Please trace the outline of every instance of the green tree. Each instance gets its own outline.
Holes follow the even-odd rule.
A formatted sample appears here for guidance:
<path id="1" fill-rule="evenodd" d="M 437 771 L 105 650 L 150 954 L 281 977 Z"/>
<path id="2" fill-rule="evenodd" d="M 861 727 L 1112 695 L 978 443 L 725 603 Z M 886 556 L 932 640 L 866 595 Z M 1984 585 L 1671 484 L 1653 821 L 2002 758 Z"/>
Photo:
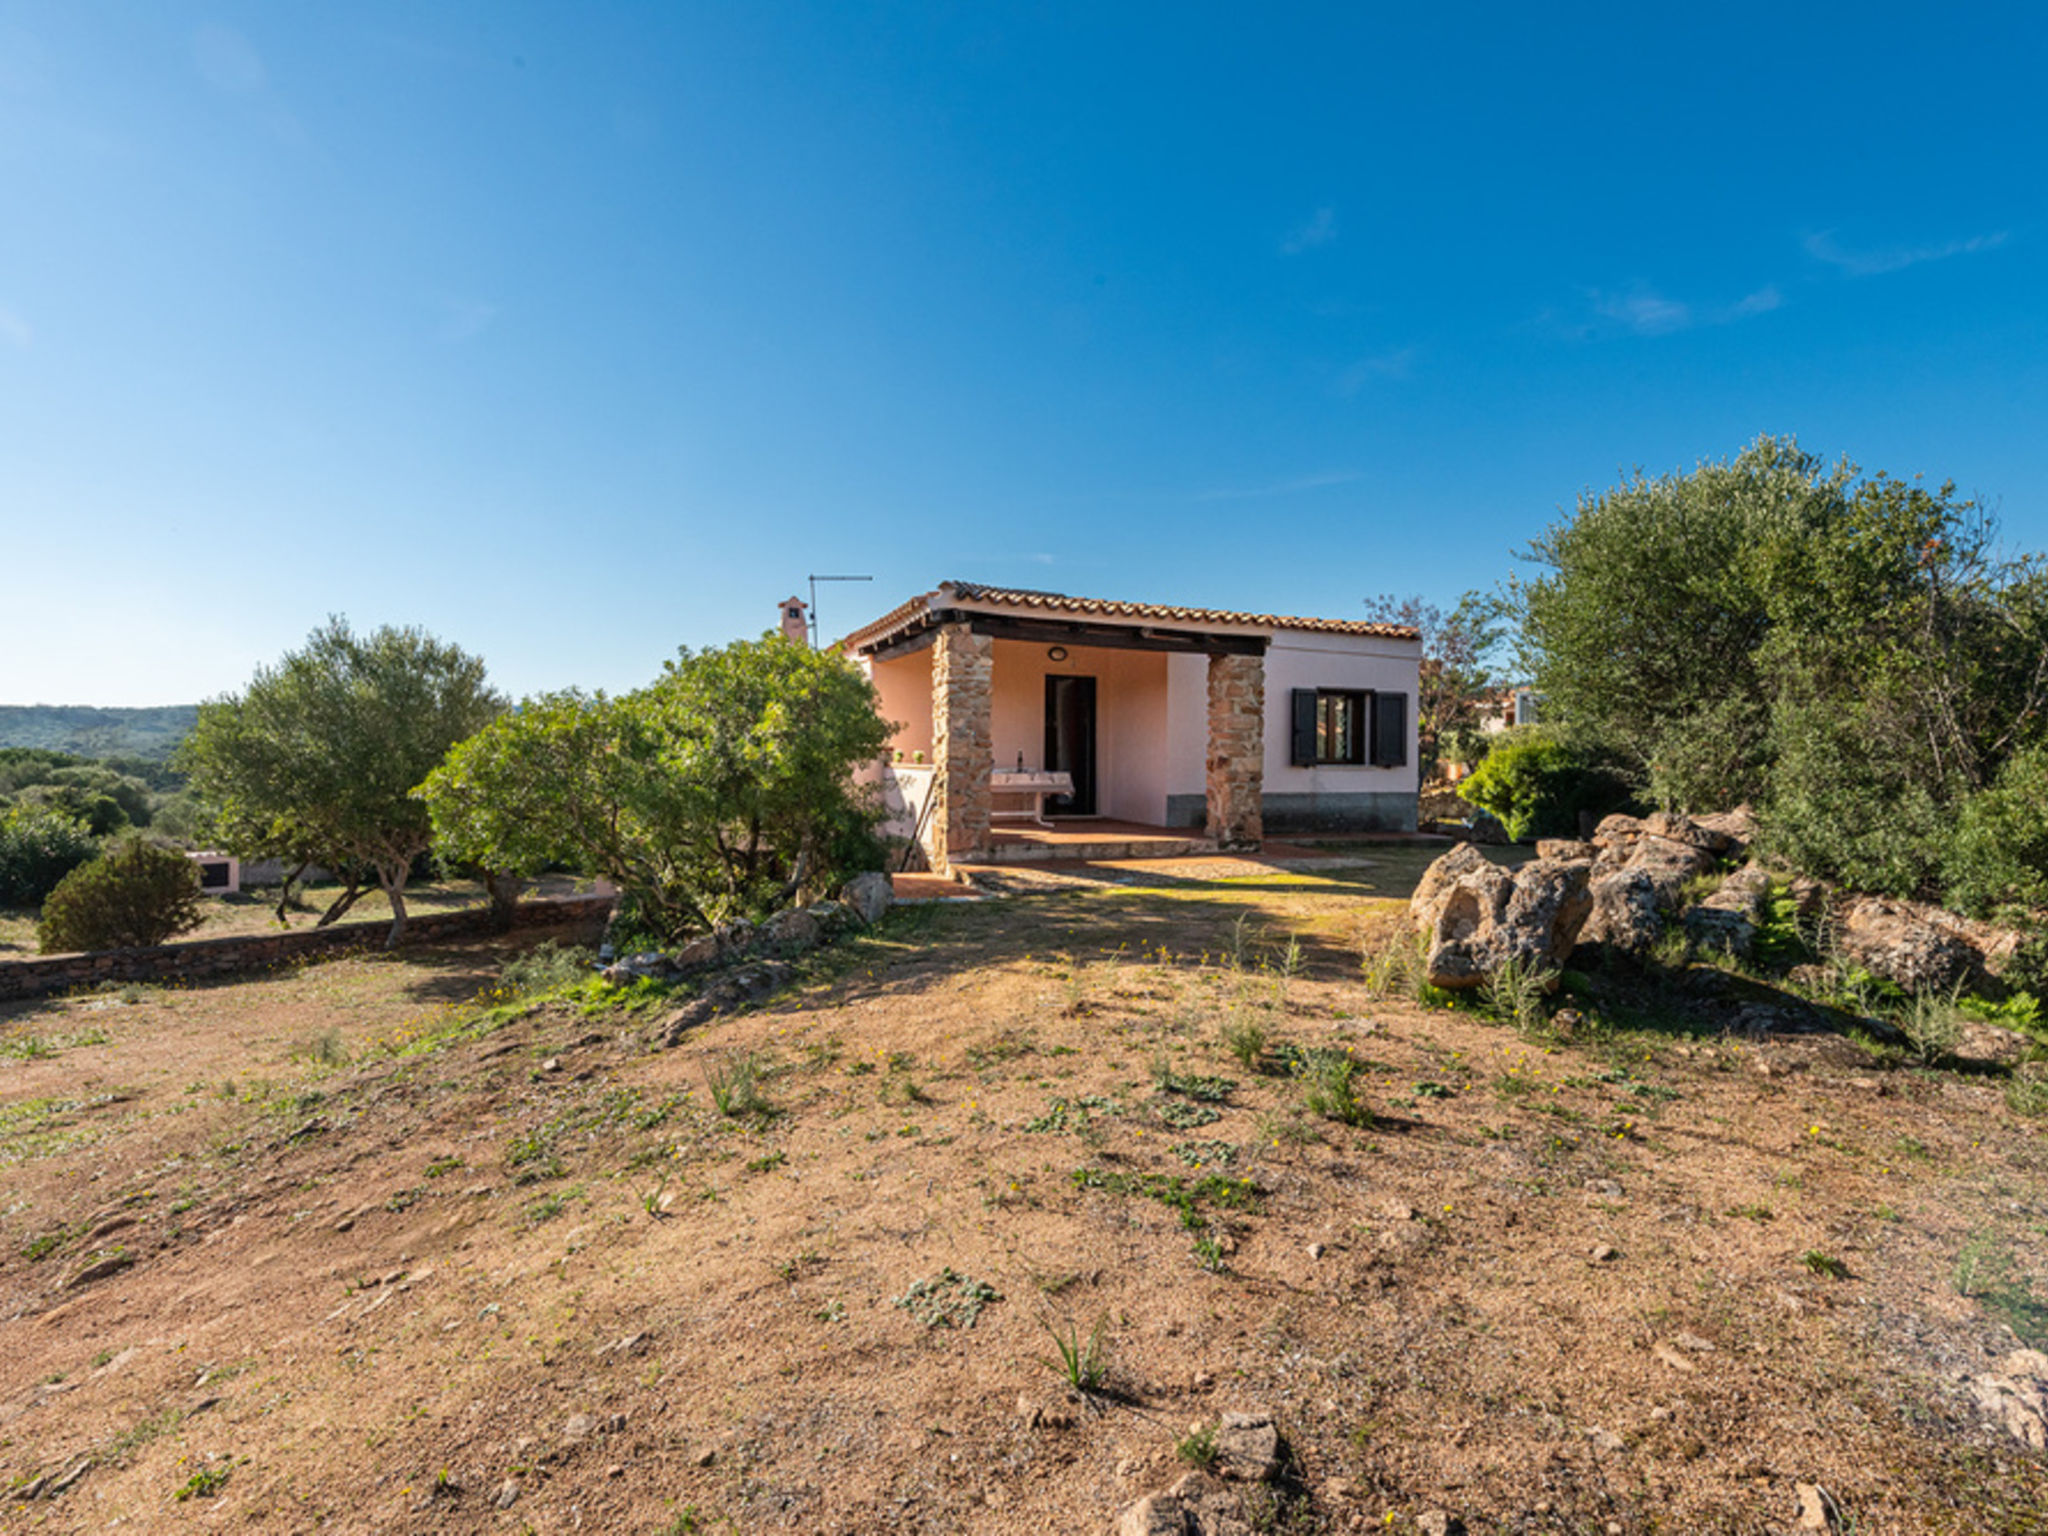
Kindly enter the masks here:
<path id="1" fill-rule="evenodd" d="M 1761 438 L 1733 460 L 1588 496 L 1529 550 L 1542 575 L 1512 587 L 1526 664 L 1568 740 L 1614 759 L 1660 805 L 1715 810 L 1745 799 L 1757 803 L 1768 848 L 1806 871 L 1868 889 L 1929 896 L 1940 890 L 1944 829 L 2012 754 L 2042 737 L 2048 693 L 2048 609 L 2040 560 L 1999 557 L 1993 521 L 1952 488 L 1866 475 L 1847 461 L 1830 468 L 1789 440 Z"/>
<path id="2" fill-rule="evenodd" d="M 1486 694 L 1494 685 L 1491 663 L 1505 628 L 1498 603 L 1484 594 L 1467 591 L 1449 613 L 1419 597 L 1384 594 L 1365 600 L 1366 616 L 1370 621 L 1410 626 L 1418 631 L 1421 647 L 1417 717 L 1421 782 L 1430 783 L 1456 745 L 1476 738 Z"/>
<path id="3" fill-rule="evenodd" d="M 359 637 L 335 617 L 273 667 L 260 668 L 244 693 L 205 704 L 177 759 L 200 798 L 217 808 L 217 826 L 227 847 L 244 857 L 276 856 L 300 870 L 315 862 L 343 875 L 349 886 L 320 920 L 322 925 L 338 920 L 370 878 L 387 894 L 394 914 L 389 946 L 402 943 L 406 921 L 404 890 L 413 862 L 432 844 L 432 824 L 416 788 L 452 747 L 488 725 L 503 709 L 503 700 L 487 686 L 481 660 L 416 628 L 385 627 Z"/>
<path id="4" fill-rule="evenodd" d="M 0 811 L 0 906 L 25 906 L 39 904 L 71 870 L 95 858 L 100 846 L 84 825 L 61 812 L 38 806 L 13 806 Z"/>
<path id="5" fill-rule="evenodd" d="M 201 922 L 199 874 L 195 863 L 183 853 L 131 837 L 66 875 L 44 902 L 38 929 L 38 947 L 43 954 L 157 945 Z"/>
<path id="6" fill-rule="evenodd" d="M 529 873 L 556 861 L 605 876 L 619 886 L 628 920 L 668 940 L 736 916 L 763 917 L 805 889 L 826 887 L 848 871 L 879 866 L 871 798 L 852 782 L 855 768 L 880 756 L 888 738 L 870 682 L 837 653 L 817 652 L 774 636 L 677 657 L 654 685 L 619 698 L 568 692 L 532 699 L 453 751 L 422 787 L 445 856 Z"/>

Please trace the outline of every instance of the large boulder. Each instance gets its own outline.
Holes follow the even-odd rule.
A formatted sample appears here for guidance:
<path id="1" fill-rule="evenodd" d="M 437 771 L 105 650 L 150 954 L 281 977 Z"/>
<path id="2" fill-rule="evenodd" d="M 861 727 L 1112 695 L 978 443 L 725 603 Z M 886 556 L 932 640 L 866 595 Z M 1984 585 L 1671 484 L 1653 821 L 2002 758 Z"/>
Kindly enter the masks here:
<path id="1" fill-rule="evenodd" d="M 1581 941 L 1640 957 L 1648 955 L 1664 931 L 1657 886 L 1645 870 L 1622 868 L 1599 873 L 1597 869 L 1589 883 L 1591 910 L 1580 934 Z"/>
<path id="2" fill-rule="evenodd" d="M 1428 938 L 1427 974 L 1432 985 L 1454 990 L 1478 986 L 1510 961 L 1542 969 L 1560 968 L 1575 945 L 1592 906 L 1588 885 L 1591 866 L 1583 861 L 1536 860 L 1511 871 L 1490 861 L 1470 845 L 1461 845 L 1430 866 L 1411 900 L 1411 920 Z"/>
<path id="3" fill-rule="evenodd" d="M 1978 987 L 1987 983 L 1982 954 L 1964 937 L 1917 904 L 1874 896 L 1850 897 L 1840 912 L 1835 935 L 1836 948 L 1851 963 L 1912 993 L 1945 992 L 1960 987 Z"/>
<path id="4" fill-rule="evenodd" d="M 887 913 L 894 901 L 893 885 L 888 874 L 880 872 L 866 872 L 846 882 L 840 898 L 865 924 L 873 925 Z"/>
<path id="5" fill-rule="evenodd" d="M 1684 922 L 1687 935 L 1698 949 L 1720 949 L 1745 958 L 1753 949 L 1756 935 L 1763 922 L 1771 885 L 1770 875 L 1760 866 L 1751 862 L 1727 877 L 1711 896 L 1685 913 Z"/>

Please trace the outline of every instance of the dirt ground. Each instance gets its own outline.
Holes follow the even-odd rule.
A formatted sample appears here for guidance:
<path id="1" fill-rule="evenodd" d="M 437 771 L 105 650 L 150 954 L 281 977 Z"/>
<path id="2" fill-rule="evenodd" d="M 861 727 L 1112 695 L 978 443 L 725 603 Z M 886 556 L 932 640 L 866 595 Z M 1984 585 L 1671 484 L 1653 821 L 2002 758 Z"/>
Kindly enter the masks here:
<path id="1" fill-rule="evenodd" d="M 2048 1474 L 1979 1418 L 1963 1379 L 2048 1330 L 2048 1142 L 1987 1077 L 1905 1068 L 1831 1035 L 1741 1040 L 1706 1000 L 1573 1044 L 1524 1037 L 1474 1014 L 1373 998 L 1359 973 L 1360 933 L 1397 919 L 1412 862 L 1393 854 L 1321 873 L 1041 880 L 1000 899 L 897 911 L 876 931 L 810 958 L 787 992 L 652 1054 L 638 1040 L 676 1002 L 645 988 L 613 1008 L 520 1010 L 492 992 L 509 949 L 492 943 L 345 959 L 213 988 L 96 994 L 0 1011 L 0 1530 L 1102 1532 L 1129 1500 L 1173 1481 L 1222 1411 L 1270 1410 L 1289 1447 L 1286 1477 L 1245 1497 L 1255 1530 L 1408 1530 L 1439 1509 L 1479 1532 L 1770 1532 L 1794 1527 L 1796 1482 L 1820 1484 L 1857 1532 L 2048 1532 Z M 1285 1064 L 1353 1062 L 1367 1123 L 1319 1114 Z M 1072 1395 L 1055 1366 L 1100 1325 L 1106 1390 Z M 761 1111 L 721 1114 L 713 1085 L 742 1110 L 752 1064 Z M 1265 1032 L 1255 1071 L 1229 1052 Z"/>

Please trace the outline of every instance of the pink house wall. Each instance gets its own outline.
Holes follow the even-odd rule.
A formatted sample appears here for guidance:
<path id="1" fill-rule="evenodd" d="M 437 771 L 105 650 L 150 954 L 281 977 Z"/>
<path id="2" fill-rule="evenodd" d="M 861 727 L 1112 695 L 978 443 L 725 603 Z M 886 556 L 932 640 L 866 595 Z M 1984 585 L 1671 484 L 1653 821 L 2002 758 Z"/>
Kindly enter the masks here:
<path id="1" fill-rule="evenodd" d="M 996 641 L 993 661 L 992 732 L 995 767 L 1015 768 L 1020 752 L 1027 768 L 1043 767 L 1044 745 L 1045 678 L 1052 674 L 1091 676 L 1097 678 L 1097 812 L 1103 816 L 1154 823 L 1164 816 L 1169 775 L 1169 728 L 1167 655 L 1155 652 L 1070 647 L 1066 661 L 1052 662 L 1045 646 L 1021 641 Z M 1194 770 L 1199 781 L 1203 748 L 1197 747 Z"/>

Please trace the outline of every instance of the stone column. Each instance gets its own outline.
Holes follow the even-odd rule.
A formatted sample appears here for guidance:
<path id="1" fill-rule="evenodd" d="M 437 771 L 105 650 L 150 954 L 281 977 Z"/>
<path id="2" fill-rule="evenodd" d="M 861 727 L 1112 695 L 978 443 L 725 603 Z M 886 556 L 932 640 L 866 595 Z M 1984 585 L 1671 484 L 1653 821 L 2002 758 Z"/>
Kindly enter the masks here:
<path id="1" fill-rule="evenodd" d="M 1262 811 L 1264 740 L 1264 669 L 1262 656 L 1210 655 L 1208 663 L 1208 747 L 1206 780 L 1207 834 L 1221 849 L 1258 849 L 1263 838 Z"/>
<path id="2" fill-rule="evenodd" d="M 965 622 L 942 625 L 935 646 L 932 673 L 935 778 L 928 850 L 934 870 L 946 874 L 955 859 L 971 861 L 985 854 L 989 843 L 992 768 L 991 695 L 993 640 L 972 633 Z"/>

